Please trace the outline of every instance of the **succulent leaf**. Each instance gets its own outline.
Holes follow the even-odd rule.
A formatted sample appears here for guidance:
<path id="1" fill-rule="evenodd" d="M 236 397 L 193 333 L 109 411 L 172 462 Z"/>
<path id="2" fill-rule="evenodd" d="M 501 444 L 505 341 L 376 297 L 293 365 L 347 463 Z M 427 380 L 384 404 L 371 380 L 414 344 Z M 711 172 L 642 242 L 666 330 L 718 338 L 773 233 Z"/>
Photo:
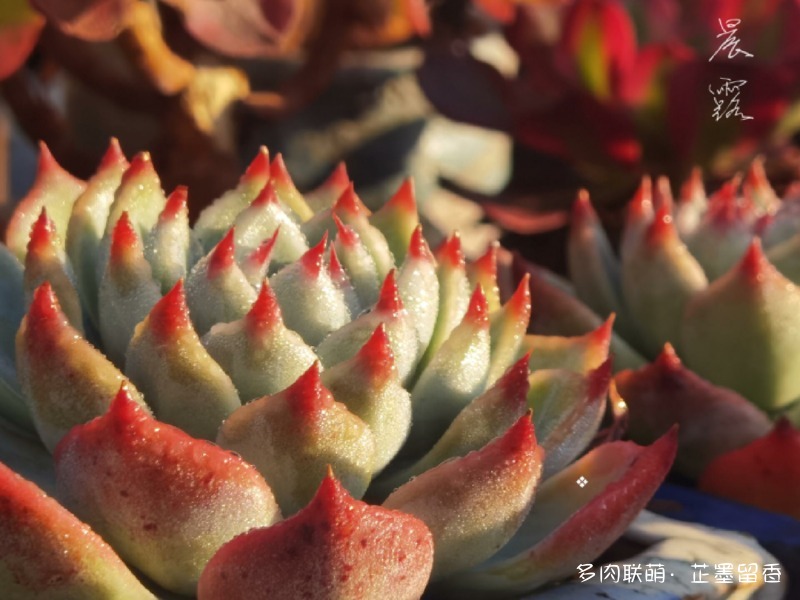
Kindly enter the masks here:
<path id="1" fill-rule="evenodd" d="M 517 356 L 529 324 L 531 307 L 529 276 L 524 276 L 520 282 L 515 292 L 504 305 L 490 316 L 491 355 L 487 383 L 492 384 L 501 376 L 514 361 Z"/>
<path id="2" fill-rule="evenodd" d="M 439 280 L 437 276 L 436 264 L 432 254 L 422 234 L 421 226 L 418 226 L 413 233 L 406 256 L 398 272 L 397 279 L 398 288 L 403 304 L 412 316 L 412 321 L 417 331 L 418 341 L 418 353 L 420 357 L 429 345 L 436 324 L 439 307 Z"/>
<path id="3" fill-rule="evenodd" d="M 207 562 L 221 545 L 252 527 L 268 526 L 281 517 L 270 489 L 254 468 L 241 459 L 207 442 L 195 439 L 178 429 L 155 420 L 136 404 L 123 387 L 116 397 L 107 414 L 73 430 L 60 442 L 55 455 L 58 490 L 66 505 L 89 523 L 120 552 L 123 557 L 166 589 L 183 594 L 195 594 L 198 579 Z"/>
<path id="4" fill-rule="evenodd" d="M 0 551 L 0 588 L 7 599 L 54 600 L 67 600 L 73 598 L 89 600 L 105 600 L 111 598 L 129 598 L 133 600 L 156 600 L 154 596 L 141 584 L 103 539 L 35 485 L 0 463 L 0 537 L 3 541 Z"/>
<path id="5" fill-rule="evenodd" d="M 234 223 L 237 257 L 242 257 L 258 248 L 264 241 L 274 235 L 280 229 L 280 234 L 276 239 L 273 257 L 276 263 L 281 266 L 294 262 L 309 250 L 309 245 L 299 226 L 289 215 L 280 204 L 274 184 L 271 180 L 247 208 L 241 211 L 236 217 Z"/>
<path id="6" fill-rule="evenodd" d="M 159 282 L 162 293 L 166 293 L 181 279 L 185 279 L 190 267 L 201 254 L 199 243 L 195 240 L 189 225 L 188 192 L 186 186 L 178 186 L 169 196 L 156 224 L 145 240 L 145 255 L 152 268 L 153 277 Z"/>
<path id="7" fill-rule="evenodd" d="M 800 397 L 800 373 L 793 365 L 793 358 L 800 350 L 800 341 L 795 334 L 800 306 L 800 290 L 777 271 L 764 256 L 760 244 L 756 239 L 738 265 L 693 298 L 687 307 L 680 332 L 680 351 L 687 365 L 709 381 L 735 390 L 765 410 L 770 411 L 786 406 Z"/>
<path id="8" fill-rule="evenodd" d="M 701 490 L 765 509 L 800 518 L 800 447 L 800 433 L 787 419 L 780 419 L 769 433 L 743 447 L 719 456 L 706 467 L 699 479 L 698 486 Z"/>
<path id="9" fill-rule="evenodd" d="M 280 201 L 292 211 L 296 215 L 300 222 L 304 222 L 310 219 L 314 213 L 308 205 L 303 197 L 297 189 L 287 170 L 281 154 L 277 154 L 270 165 L 270 180 L 274 186 Z"/>
<path id="10" fill-rule="evenodd" d="M 266 147 L 262 146 L 239 181 L 237 187 L 225 193 L 202 211 L 198 217 L 194 230 L 204 252 L 210 251 L 232 227 L 237 216 L 248 207 L 270 180 L 270 165 L 269 154 Z"/>
<path id="11" fill-rule="evenodd" d="M 331 333 L 344 326 L 352 319 L 342 291 L 334 282 L 324 264 L 324 254 L 328 236 L 324 236 L 320 242 L 303 255 L 301 259 L 285 267 L 271 277 L 270 282 L 282 309 L 285 323 L 289 328 L 298 332 L 309 345 L 316 346 Z"/>
<path id="12" fill-rule="evenodd" d="M 235 321 L 242 318 L 249 310 L 256 298 L 256 292 L 237 263 L 235 256 L 234 228 L 220 241 L 208 254 L 195 264 L 186 281 L 186 299 L 193 322 L 199 334 L 205 334 L 215 323 Z"/>
<path id="13" fill-rule="evenodd" d="M 673 348 L 668 343 L 655 362 L 635 371 L 627 370 L 618 374 L 615 379 L 617 387 L 629 408 L 629 436 L 638 443 L 650 443 L 662 435 L 676 422 L 679 426 L 678 436 L 679 448 L 675 467 L 683 473 L 696 478 L 715 457 L 745 445 L 766 434 L 770 428 L 770 421 L 764 413 L 738 394 L 731 390 L 713 385 L 682 365 Z"/>
<path id="14" fill-rule="evenodd" d="M 439 579 L 469 568 L 490 557 L 511 538 L 522 522 L 530 509 L 542 469 L 543 451 L 537 444 L 529 413 L 515 422 L 505 433 L 482 448 L 463 457 L 446 462 L 422 474 L 399 488 L 386 499 L 382 506 L 406 512 L 417 517 L 429 527 L 433 535 L 435 552 L 432 579 Z"/>
<path id="15" fill-rule="evenodd" d="M 631 442 L 612 442 L 598 447 L 539 486 L 535 505 L 511 541 L 489 560 L 471 570 L 447 581 L 447 589 L 463 598 L 492 598 L 498 595 L 526 594 L 546 584 L 574 573 L 575 565 L 593 561 L 612 544 L 649 500 L 665 477 L 676 453 L 677 435 L 673 429 L 649 447 L 641 447 Z M 583 476 L 587 483 L 581 489 L 575 482 Z"/>
<path id="16" fill-rule="evenodd" d="M 104 355 L 83 338 L 68 322 L 49 283 L 44 283 L 35 292 L 29 309 L 21 324 L 16 340 L 16 351 L 18 378 L 40 437 L 47 448 L 52 451 L 60 439 L 74 426 L 89 421 L 105 412 L 125 378 Z M 141 403 L 138 393 L 132 389 L 131 394 Z"/>
<path id="17" fill-rule="evenodd" d="M 411 375 L 417 362 L 417 340 L 416 331 L 409 314 L 405 309 L 400 298 L 395 276 L 395 271 L 391 271 L 385 279 L 377 302 L 369 312 L 364 312 L 351 322 L 330 334 L 319 345 L 316 351 L 323 365 L 329 367 L 352 357 L 372 335 L 376 328 L 381 324 L 385 326 L 400 379 L 405 384 Z"/>
<path id="18" fill-rule="evenodd" d="M 490 354 L 489 322 L 485 297 L 479 286 L 475 291 L 462 321 L 438 350 L 412 389 L 412 402 L 413 414 L 410 438 L 414 440 L 414 448 L 405 447 L 413 454 L 419 455 L 429 450 L 460 411 L 474 398 L 484 390 L 488 373 Z"/>
<path id="19" fill-rule="evenodd" d="M 99 279 L 98 275 L 97 258 L 114 195 L 121 182 L 123 173 L 129 166 L 116 138 L 112 138 L 108 148 L 96 172 L 87 182 L 86 188 L 78 197 L 73 205 L 66 233 L 66 249 L 77 279 L 79 294 L 91 320 L 96 326 L 99 322 L 98 299 Z"/>
<path id="20" fill-rule="evenodd" d="M 522 350 L 530 354 L 530 361 L 529 366 L 532 371 L 561 368 L 584 373 L 597 368 L 609 358 L 614 320 L 613 314 L 601 325 L 592 331 L 581 336 L 552 336 L 528 334 L 522 342 Z"/>
<path id="21" fill-rule="evenodd" d="M 310 503 L 293 516 L 271 527 L 251 530 L 228 543 L 211 559 L 200 580 L 198 600 L 219 600 L 232 597 L 245 597 L 255 600 L 293 600 L 300 598 L 331 600 L 342 598 L 391 598 L 399 600 L 414 600 L 423 594 L 433 565 L 433 540 L 430 532 L 421 520 L 401 512 L 368 505 L 352 498 L 329 471 Z"/>
<path id="22" fill-rule="evenodd" d="M 589 444 L 597 432 L 605 409 L 605 400 L 611 376 L 611 364 L 609 359 L 599 367 L 585 375 L 557 369 L 536 371 L 529 377 L 528 406 L 532 409 L 539 442 L 546 452 L 545 477 L 553 475 L 574 460 Z"/>
<path id="23" fill-rule="evenodd" d="M 258 296 L 247 315 L 238 321 L 216 324 L 202 339 L 203 344 L 210 355 L 230 377 L 244 404 L 265 395 L 274 394 L 288 387 L 317 360 L 315 353 L 298 334 L 285 326 L 276 297 L 268 282 L 264 282 Z"/>
<path id="24" fill-rule="evenodd" d="M 381 284 L 375 262 L 370 253 L 355 230 L 345 224 L 334 213 L 333 218 L 336 225 L 337 232 L 334 244 L 336 255 L 347 274 L 358 296 L 360 306 L 372 306 L 378 300 Z"/>
<path id="25" fill-rule="evenodd" d="M 271 396 L 265 396 L 249 403 L 235 411 L 220 428 L 217 443 L 224 448 L 235 451 L 256 467 L 272 488 L 284 515 L 294 514 L 311 500 L 329 465 L 337 471 L 344 486 L 353 497 L 362 497 L 375 469 L 375 439 L 368 426 L 342 404 L 336 401 L 320 380 L 319 364 L 315 363 L 288 388 Z"/>
<path id="26" fill-rule="evenodd" d="M 335 398 L 368 425 L 375 438 L 375 472 L 382 470 L 397 453 L 406 440 L 411 425 L 411 404 L 409 392 L 402 386 L 386 324 L 381 323 L 359 351 L 353 357 L 325 370 L 322 374 L 322 382 Z"/>
<path id="27" fill-rule="evenodd" d="M 660 209 L 637 245 L 632 246 L 628 255 L 623 255 L 623 288 L 627 306 L 640 328 L 640 333 L 645 349 L 654 355 L 664 343 L 674 338 L 675 331 L 679 328 L 685 307 L 692 298 L 707 287 L 708 280 L 701 267 L 678 236 L 671 217 L 664 209 Z"/>
<path id="28" fill-rule="evenodd" d="M 25 259 L 24 282 L 26 304 L 30 305 L 33 293 L 44 282 L 49 282 L 58 298 L 60 304 L 71 325 L 83 334 L 83 318 L 80 300 L 76 287 L 76 279 L 66 255 L 63 244 L 55 228 L 55 223 L 49 219 L 44 207 L 39 217 L 33 225 Z"/>
<path id="29" fill-rule="evenodd" d="M 99 287 L 99 318 L 100 332 L 106 354 L 117 365 L 123 368 L 127 349 L 137 324 L 144 319 L 161 297 L 160 287 L 153 279 L 151 266 L 145 258 L 143 246 L 127 214 L 123 213 L 112 233 L 109 261 Z"/>
<path id="30" fill-rule="evenodd" d="M 32 226 L 41 214 L 42 208 L 46 208 L 49 216 L 54 223 L 62 244 L 65 242 L 71 210 L 78 196 L 84 191 L 86 184 L 68 173 L 58 164 L 45 144 L 42 141 L 39 145 L 39 156 L 36 176 L 33 186 L 28 193 L 17 205 L 7 225 L 5 241 L 6 245 L 20 261 L 24 262 L 27 251 L 28 242 Z"/>
<path id="31" fill-rule="evenodd" d="M 473 289 L 479 284 L 482 288 L 487 298 L 487 303 L 490 314 L 500 309 L 502 304 L 497 280 L 498 270 L 497 256 L 499 249 L 499 242 L 495 241 L 489 245 L 485 253 L 475 260 L 467 264 L 467 273 L 470 285 Z"/>
<path id="32" fill-rule="evenodd" d="M 381 208 L 371 215 L 369 220 L 371 224 L 381 231 L 397 264 L 401 264 L 405 258 L 408 247 L 413 233 L 419 224 L 419 217 L 412 179 L 405 179 L 395 193 Z"/>
<path id="33" fill-rule="evenodd" d="M 236 389 L 228 376 L 206 351 L 191 323 L 181 280 L 175 287 L 155 304 L 145 319 L 137 325 L 126 354 L 125 373 L 141 390 L 158 419 L 175 426 L 198 438 L 213 440 L 223 420 L 241 405 Z"/>

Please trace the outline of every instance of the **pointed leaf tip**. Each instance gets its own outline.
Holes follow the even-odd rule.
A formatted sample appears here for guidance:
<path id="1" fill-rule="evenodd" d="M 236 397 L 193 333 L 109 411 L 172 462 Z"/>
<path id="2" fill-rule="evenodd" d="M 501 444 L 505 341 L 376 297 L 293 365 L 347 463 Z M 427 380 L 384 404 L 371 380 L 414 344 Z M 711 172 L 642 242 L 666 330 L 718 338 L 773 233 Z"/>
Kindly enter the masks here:
<path id="1" fill-rule="evenodd" d="M 190 320 L 185 295 L 183 279 L 179 279 L 172 289 L 154 305 L 148 317 L 151 329 L 155 333 L 161 337 L 170 337 L 192 326 Z"/>
<path id="2" fill-rule="evenodd" d="M 432 260 L 433 256 L 427 243 L 424 237 L 421 225 L 418 225 L 413 231 L 408 250 L 408 255 L 412 258 L 418 260 Z"/>
<path id="3" fill-rule="evenodd" d="M 258 207 L 265 207 L 271 205 L 279 205 L 279 199 L 274 185 L 272 181 L 269 181 L 262 189 L 251 204 Z"/>
<path id="4" fill-rule="evenodd" d="M 45 207 L 43 206 L 39 215 L 31 228 L 28 246 L 29 255 L 44 251 L 51 246 L 56 235 L 56 227 L 54 222 L 49 218 Z"/>
<path id="5" fill-rule="evenodd" d="M 235 249 L 234 228 L 231 228 L 224 237 L 217 245 L 212 252 L 210 258 L 208 268 L 208 272 L 211 277 L 215 277 L 232 267 L 235 262 Z"/>
<path id="6" fill-rule="evenodd" d="M 647 242 L 652 246 L 664 243 L 672 238 L 677 237 L 677 233 L 674 226 L 674 222 L 673 218 L 666 207 L 658 208 L 654 219 L 647 229 Z"/>
<path id="7" fill-rule="evenodd" d="M 478 258 L 472 263 L 471 268 L 477 273 L 486 274 L 489 278 L 496 279 L 497 273 L 497 259 L 499 247 L 499 243 L 497 241 L 490 243 L 483 255 Z"/>
<path id="8" fill-rule="evenodd" d="M 269 261 L 277 241 L 281 228 L 280 224 L 270 237 L 260 243 L 258 247 L 250 253 L 247 260 L 252 263 L 262 266 L 266 264 Z"/>
<path id="9" fill-rule="evenodd" d="M 774 270 L 774 269 L 763 251 L 760 238 L 754 238 L 740 262 L 738 268 L 740 273 L 744 276 L 746 280 L 756 284 L 761 281 L 768 270 Z"/>
<path id="10" fill-rule="evenodd" d="M 123 258 L 128 251 L 137 246 L 139 242 L 139 238 L 132 224 L 127 211 L 124 211 L 115 225 L 112 232 L 110 252 L 110 261 L 117 261 Z"/>
<path id="11" fill-rule="evenodd" d="M 256 181 L 262 179 L 266 181 L 269 179 L 271 171 L 269 153 L 265 146 L 261 146 L 256 155 L 247 168 L 242 177 L 243 181 Z"/>
<path id="12" fill-rule="evenodd" d="M 393 315 L 397 314 L 403 310 L 404 306 L 402 302 L 396 280 L 396 270 L 392 269 L 387 275 L 381 288 L 378 301 L 376 304 L 375 310 Z"/>
<path id="13" fill-rule="evenodd" d="M 489 323 L 488 306 L 487 299 L 482 288 L 479 284 L 475 289 L 470 300 L 468 308 L 464 318 L 465 321 L 468 321 L 479 327 L 488 327 Z"/>
<path id="14" fill-rule="evenodd" d="M 530 363 L 531 352 L 529 351 L 509 368 L 498 382 L 502 387 L 506 395 L 513 398 L 521 398 L 524 403 L 530 386 L 529 378 L 530 374 L 529 361 Z"/>
<path id="15" fill-rule="evenodd" d="M 385 205 L 405 213 L 413 214 L 417 214 L 417 205 L 415 195 L 414 184 L 412 178 L 405 178 L 395 193 Z"/>
<path id="16" fill-rule="evenodd" d="M 160 216 L 160 220 L 174 220 L 183 213 L 188 210 L 188 187 L 179 184 L 172 192 L 167 199 L 165 206 Z"/>
<path id="17" fill-rule="evenodd" d="M 389 338 L 383 323 L 381 323 L 375 330 L 371 336 L 358 352 L 356 356 L 358 361 L 365 367 L 366 372 L 373 375 L 373 383 L 376 381 L 382 381 L 395 369 L 395 362 Z"/>
<path id="18" fill-rule="evenodd" d="M 628 207 L 628 216 L 638 219 L 646 215 L 648 210 L 652 205 L 652 181 L 650 177 L 648 175 L 643 176 L 640 184 Z"/>
<path id="19" fill-rule="evenodd" d="M 56 160 L 45 141 L 40 140 L 38 144 L 39 151 L 37 165 L 37 178 L 39 177 L 55 171 L 60 171 L 63 169 Z"/>
<path id="20" fill-rule="evenodd" d="M 435 255 L 437 260 L 441 263 L 446 263 L 454 268 L 460 268 L 464 266 L 465 262 L 465 258 L 461 246 L 460 234 L 454 231 L 437 249 Z"/>
<path id="21" fill-rule="evenodd" d="M 355 230 L 343 223 L 337 214 L 332 214 L 337 230 L 337 237 L 346 247 L 353 247 L 357 245 L 359 241 L 359 237 Z"/>
<path id="22" fill-rule="evenodd" d="M 315 279 L 320 275 L 324 261 L 324 256 L 328 239 L 328 235 L 326 231 L 319 243 L 312 247 L 302 256 L 300 260 L 307 274 Z"/>
<path id="23" fill-rule="evenodd" d="M 353 183 L 349 182 L 345 190 L 336 201 L 333 207 L 333 212 L 348 217 L 368 216 L 371 212 L 361 200 L 355 191 Z"/>
<path id="24" fill-rule="evenodd" d="M 659 210 L 664 208 L 670 215 L 672 212 L 674 203 L 670 181 L 667 177 L 662 175 L 657 178 L 653 196 L 653 203 L 655 208 Z"/>
<path id="25" fill-rule="evenodd" d="M 28 317 L 29 321 L 36 322 L 57 319 L 66 322 L 66 318 L 62 312 L 56 295 L 52 287 L 48 281 L 44 281 L 34 292 L 31 304 L 28 311 Z"/>
<path id="26" fill-rule="evenodd" d="M 292 182 L 283 158 L 282 153 L 278 153 L 273 159 L 270 168 L 270 178 L 277 184 L 282 184 Z"/>
<path id="27" fill-rule="evenodd" d="M 323 184 L 323 187 L 330 187 L 336 189 L 345 188 L 350 184 L 350 180 L 345 163 L 340 161 Z"/>
<path id="28" fill-rule="evenodd" d="M 129 167 L 128 161 L 122 150 L 118 140 L 116 137 L 111 137 L 108 148 L 104 154 L 99 165 L 98 170 L 104 170 L 119 167 L 126 169 Z"/>
<path id="29" fill-rule="evenodd" d="M 334 399 L 328 390 L 323 386 L 321 378 L 321 367 L 318 359 L 291 385 L 285 390 L 291 406 L 299 416 L 313 416 L 323 409 L 333 405 Z"/>
<path id="30" fill-rule="evenodd" d="M 530 287 L 530 273 L 525 273 L 521 279 L 514 293 L 508 301 L 509 308 L 513 314 L 518 315 L 530 313 L 532 306 Z"/>
<path id="31" fill-rule="evenodd" d="M 253 329 L 261 330 L 270 328 L 282 321 L 282 315 L 280 307 L 274 292 L 266 281 L 261 287 L 258 297 L 251 307 L 246 317 L 248 326 Z"/>
<path id="32" fill-rule="evenodd" d="M 516 454 L 527 450 L 536 446 L 537 442 L 534 427 L 532 420 L 532 410 L 528 409 L 525 414 L 518 419 L 507 431 L 504 435 L 493 443 L 497 443 L 499 447 L 504 447 L 509 454 Z"/>
<path id="33" fill-rule="evenodd" d="M 702 171 L 699 167 L 693 167 L 689 177 L 683 184 L 680 193 L 680 202 L 688 202 L 699 196 L 705 196 L 705 190 Z"/>
<path id="34" fill-rule="evenodd" d="M 149 171 L 154 171 L 150 153 L 145 151 L 135 155 L 128 168 L 123 174 L 121 186 L 125 185 L 129 181 Z"/>

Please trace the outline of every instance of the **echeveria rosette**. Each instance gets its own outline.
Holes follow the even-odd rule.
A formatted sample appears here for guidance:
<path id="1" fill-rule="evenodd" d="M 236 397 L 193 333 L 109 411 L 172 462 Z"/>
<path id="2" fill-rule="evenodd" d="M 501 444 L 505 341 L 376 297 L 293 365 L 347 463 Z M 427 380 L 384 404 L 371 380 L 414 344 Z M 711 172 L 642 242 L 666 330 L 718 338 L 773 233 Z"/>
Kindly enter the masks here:
<path id="1" fill-rule="evenodd" d="M 732 389 L 772 415 L 783 412 L 800 400 L 800 378 L 793 362 L 800 349 L 800 294 L 794 269 L 797 225 L 795 196 L 779 200 L 767 181 L 760 163 L 754 163 L 744 178 L 736 177 L 707 198 L 698 172 L 691 177 L 675 202 L 644 184 L 628 208 L 628 217 L 623 230 L 619 260 L 615 256 L 586 196 L 576 201 L 568 248 L 570 270 L 578 297 L 602 316 L 614 311 L 621 326 L 620 331 L 643 355 L 654 358 L 668 342 L 687 367 L 714 384 Z"/>
<path id="2" fill-rule="evenodd" d="M 597 529 L 590 550 L 543 543 L 527 546 L 520 534 L 539 488 L 571 471 L 597 435 L 607 402 L 613 339 L 610 320 L 588 335 L 572 337 L 525 336 L 533 304 L 527 278 L 503 297 L 497 280 L 505 276 L 496 246 L 475 262 L 466 261 L 457 235 L 432 252 L 423 236 L 410 183 L 405 182 L 391 200 L 374 214 L 362 204 L 341 168 L 307 201 L 294 185 L 281 159 L 261 150 L 241 181 L 189 226 L 184 188 L 166 196 L 147 154 L 140 154 L 128 165 L 114 144 L 97 174 L 84 189 L 51 164 L 42 174 L 55 188 L 39 183 L 19 211 L 33 210 L 24 264 L 5 246 L 0 253 L 4 292 L 10 297 L 0 313 L 3 358 L 2 369 L 3 414 L 21 428 L 29 418 L 56 459 L 60 498 L 108 539 L 124 559 L 165 588 L 193 594 L 200 579 L 200 597 L 219 598 L 223 578 L 255 577 L 252 561 L 271 560 L 277 570 L 261 572 L 274 597 L 292 594 L 286 583 L 309 574 L 309 560 L 315 565 L 308 584 L 318 598 L 352 597 L 367 589 L 400 597 L 419 597 L 432 575 L 438 590 L 454 590 L 462 576 L 484 576 L 480 566 L 511 540 L 523 568 L 539 571 L 535 564 L 562 565 L 557 577 L 569 574 L 578 555 L 591 560 L 616 539 L 663 478 L 675 447 L 669 439 L 647 450 L 630 444 L 621 455 L 606 443 L 597 447 L 614 473 L 598 481 L 597 494 L 623 486 L 630 494 L 610 511 L 568 487 L 572 500 L 548 524 L 549 536 L 566 536 L 595 512 L 614 525 L 607 536 Z M 509 581 L 491 576 L 479 596 L 509 595 Z M 52 218 L 50 208 L 72 205 L 55 192 L 79 195 L 74 213 Z M 645 474 L 629 458 L 654 452 L 661 458 Z M 541 576 L 518 583 L 512 594 L 531 591 L 553 579 Z M 322 544 L 303 550 L 307 531 Z M 275 554 L 271 547 L 298 548 L 298 553 Z M 82 307 L 68 316 L 60 304 Z M 64 242 L 60 223 L 69 223 Z"/>

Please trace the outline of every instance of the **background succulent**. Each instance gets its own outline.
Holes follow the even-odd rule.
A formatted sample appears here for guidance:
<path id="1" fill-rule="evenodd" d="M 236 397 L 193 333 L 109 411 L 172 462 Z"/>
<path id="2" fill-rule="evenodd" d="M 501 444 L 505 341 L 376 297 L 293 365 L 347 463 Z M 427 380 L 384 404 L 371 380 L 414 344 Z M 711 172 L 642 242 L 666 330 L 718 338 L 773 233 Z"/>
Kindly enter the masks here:
<path id="1" fill-rule="evenodd" d="M 93 178 L 83 183 L 61 169 L 43 145 L 37 182 L 15 211 L 0 251 L 2 270 L 2 412 L 18 429 L 35 430 L 54 455 L 58 498 L 106 539 L 123 558 L 166 589 L 191 594 L 199 585 L 200 598 L 220 598 L 219 577 L 251 593 L 252 577 L 264 577 L 265 589 L 309 572 L 313 593 L 418 596 L 426 585 L 456 597 L 518 595 L 573 573 L 577 563 L 594 559 L 618 537 L 654 491 L 671 464 L 675 450 L 674 430 L 649 448 L 617 441 L 592 445 L 613 438 L 613 428 L 598 432 L 608 404 L 618 417 L 625 405 L 610 382 L 610 322 L 578 338 L 525 337 L 531 305 L 527 278 L 502 304 L 498 283 L 497 247 L 466 265 L 457 235 L 431 253 L 419 227 L 412 187 L 407 182 L 379 212 L 371 213 L 360 201 L 341 166 L 321 188 L 304 196 L 296 189 L 280 158 L 261 150 L 234 189 L 221 196 L 190 229 L 184 188 L 166 195 L 147 155 L 138 155 L 129 165 L 114 141 Z M 21 498 L 14 509 L 56 514 L 55 503 Z M 56 579 L 45 592 L 72 590 L 73 578 Z M 3 524 L 20 537 L 13 511 Z M 226 545 L 224 541 L 254 526 L 260 527 Z M 260 575 L 246 566 L 271 563 Z M 279 558 L 269 548 L 286 547 Z M 383 509 L 358 501 L 363 496 Z"/>

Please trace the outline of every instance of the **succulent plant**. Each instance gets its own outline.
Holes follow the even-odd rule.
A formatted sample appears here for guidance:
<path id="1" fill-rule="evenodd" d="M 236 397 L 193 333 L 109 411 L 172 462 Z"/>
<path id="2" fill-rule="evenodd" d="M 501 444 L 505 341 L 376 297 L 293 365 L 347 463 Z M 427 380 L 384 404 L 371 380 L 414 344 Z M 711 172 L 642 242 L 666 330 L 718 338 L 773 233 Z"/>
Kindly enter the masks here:
<path id="1" fill-rule="evenodd" d="M 12 573 L 15 597 L 74 597 L 76 586 L 98 585 L 80 597 L 114 597 L 110 589 L 131 584 L 131 573 L 97 534 L 150 582 L 171 591 L 203 598 L 251 598 L 418 597 L 428 588 L 441 597 L 514 597 L 573 574 L 577 564 L 597 558 L 624 530 L 657 488 L 675 458 L 676 432 L 672 430 L 649 447 L 613 440 L 613 427 L 599 431 L 605 412 L 618 417 L 625 405 L 611 382 L 611 321 L 577 338 L 526 336 L 531 304 L 527 278 L 503 303 L 498 283 L 497 246 L 467 265 L 455 235 L 433 253 L 423 238 L 410 182 L 374 215 L 360 202 L 342 167 L 320 188 L 304 196 L 295 187 L 281 159 L 261 150 L 238 183 L 189 225 L 185 187 L 166 195 L 146 153 L 128 163 L 114 140 L 95 175 L 86 183 L 61 170 L 43 145 L 37 182 L 16 209 L 1 247 L 0 407 L 4 419 L 20 431 L 35 432 L 54 457 L 58 504 L 0 466 L 0 531 L 15 544 L 56 550 L 33 554 L 22 578 L 17 554 L 0 554 L 0 578 Z M 71 528 L 83 532 L 74 550 L 59 532 Z M 29 528 L 32 513 L 44 526 Z M 46 582 L 37 572 L 55 573 Z"/>
<path id="2" fill-rule="evenodd" d="M 771 415 L 790 411 L 800 398 L 800 379 L 792 362 L 800 346 L 797 317 L 800 306 L 800 274 L 797 270 L 797 188 L 790 188 L 781 201 L 767 181 L 760 161 L 754 162 L 743 180 L 737 176 L 708 197 L 698 170 L 684 186 L 678 199 L 673 201 L 668 181 L 660 177 L 654 188 L 646 177 L 629 206 L 617 258 L 585 192 L 580 194 L 574 206 L 568 249 L 569 270 L 578 296 L 600 315 L 615 312 L 618 332 L 645 356 L 654 358 L 668 342 L 687 367 L 715 385 L 733 389 Z"/>

